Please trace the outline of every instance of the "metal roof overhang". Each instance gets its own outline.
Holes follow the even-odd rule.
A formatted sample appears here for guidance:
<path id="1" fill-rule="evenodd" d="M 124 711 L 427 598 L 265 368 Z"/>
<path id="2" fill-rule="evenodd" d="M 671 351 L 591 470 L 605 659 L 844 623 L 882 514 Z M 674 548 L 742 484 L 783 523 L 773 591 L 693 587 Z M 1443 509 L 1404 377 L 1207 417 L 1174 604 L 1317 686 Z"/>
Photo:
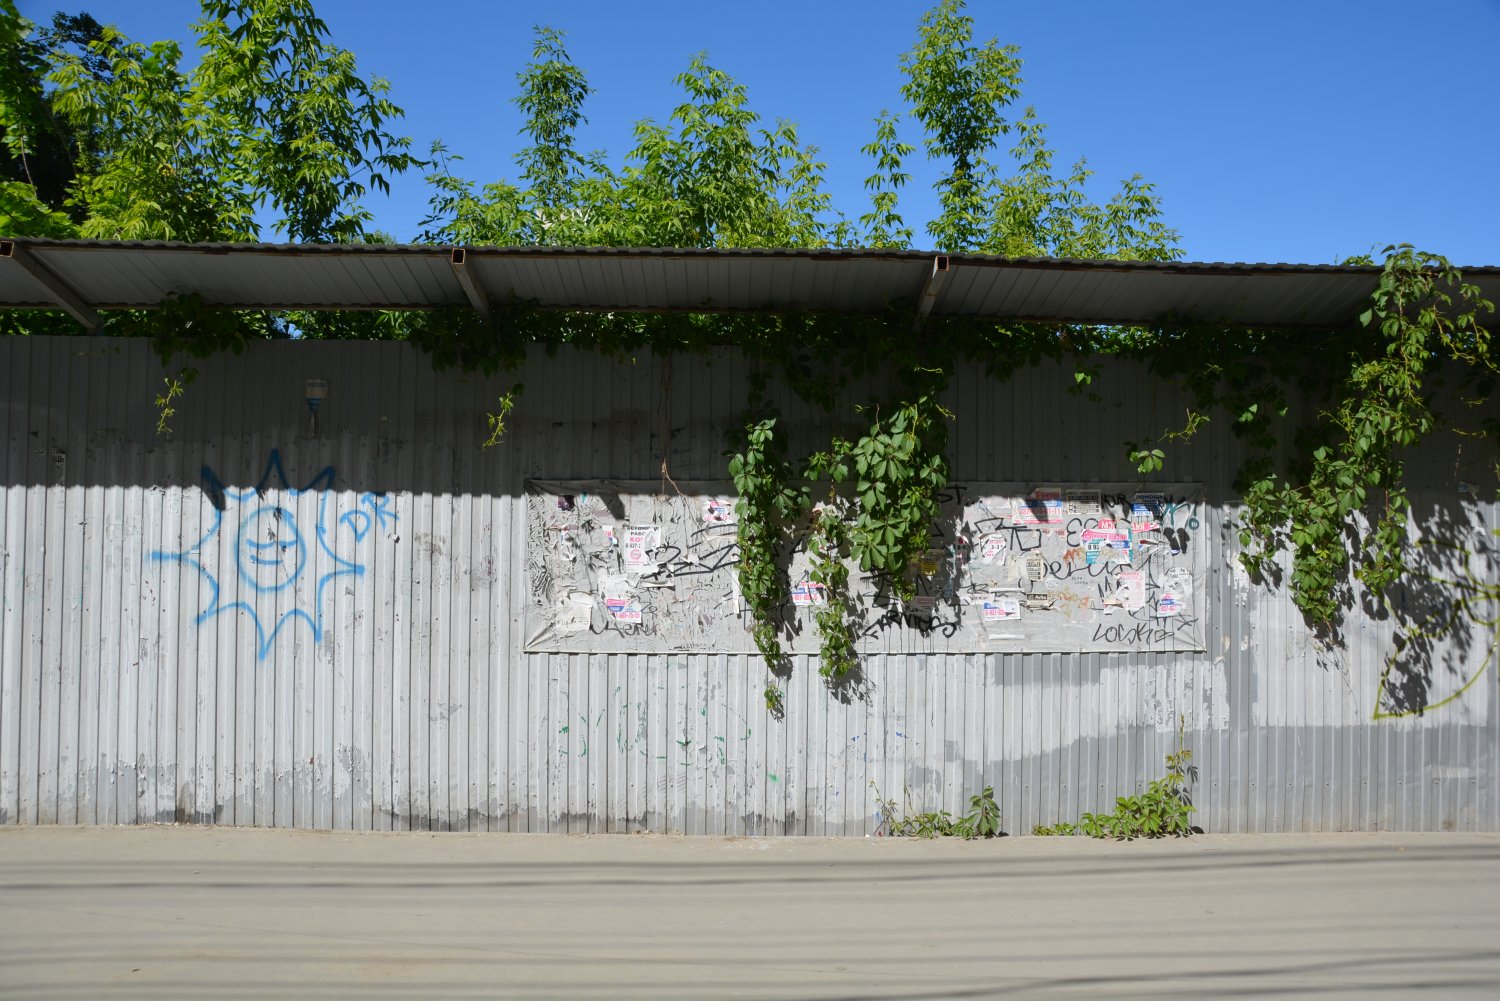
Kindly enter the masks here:
<path id="1" fill-rule="evenodd" d="M 1146 324 L 1167 321 L 1274 327 L 1340 327 L 1356 320 L 1375 288 L 1380 268 L 1365 266 L 1110 261 L 876 250 L 508 247 L 459 248 L 421 245 L 228 244 L 0 239 L 0 308 L 65 309 L 87 327 L 98 326 L 98 310 L 152 308 L 171 295 L 197 294 L 210 305 L 243 309 L 419 309 L 468 305 L 482 312 L 511 303 L 567 310 L 680 312 L 831 311 L 854 314 L 906 309 L 922 316 L 1100 324 Z M 1500 302 L 1500 267 L 1464 268 L 1464 273 L 1490 300 Z"/>

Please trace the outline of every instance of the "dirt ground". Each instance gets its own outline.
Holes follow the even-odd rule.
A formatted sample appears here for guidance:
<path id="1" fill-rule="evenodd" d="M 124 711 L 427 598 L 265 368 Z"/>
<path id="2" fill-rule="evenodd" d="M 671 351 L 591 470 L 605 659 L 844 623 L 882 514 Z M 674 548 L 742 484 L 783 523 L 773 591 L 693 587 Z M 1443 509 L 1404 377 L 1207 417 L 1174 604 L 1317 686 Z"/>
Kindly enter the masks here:
<path id="1" fill-rule="evenodd" d="M 1192 997 L 1297 998 L 1500 998 L 1500 837 L 1407 835 L 1203 836 L 1180 842 L 1114 844 L 1075 839 L 1007 838 L 992 842 L 340 833 L 214 828 L 0 828 L 0 998 L 219 998 L 914 999 Z"/>

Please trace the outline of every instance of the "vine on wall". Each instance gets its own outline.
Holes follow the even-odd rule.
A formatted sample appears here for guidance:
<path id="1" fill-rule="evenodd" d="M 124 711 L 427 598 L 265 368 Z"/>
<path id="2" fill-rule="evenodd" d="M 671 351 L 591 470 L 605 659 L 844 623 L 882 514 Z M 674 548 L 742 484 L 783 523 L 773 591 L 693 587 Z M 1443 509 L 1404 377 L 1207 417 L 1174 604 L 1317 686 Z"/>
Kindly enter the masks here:
<path id="1" fill-rule="evenodd" d="M 780 646 L 779 611 L 787 590 L 782 558 L 792 530 L 804 506 L 804 493 L 792 483 L 792 469 L 785 456 L 785 442 L 777 433 L 778 414 L 761 412 L 765 415 L 750 414 L 743 428 L 740 450 L 731 454 L 727 465 L 736 490 L 737 535 L 740 552 L 737 574 L 738 585 L 751 619 L 751 631 L 755 643 L 773 676 L 784 676 L 789 670 L 789 660 Z M 778 714 L 782 711 L 782 692 L 773 679 L 764 691 L 767 707 Z"/>
<path id="2" fill-rule="evenodd" d="M 1288 591 L 1312 625 L 1334 631 L 1355 599 L 1356 583 L 1380 602 L 1409 571 L 1410 498 L 1404 470 L 1407 457 L 1437 431 L 1469 434 L 1495 445 L 1496 427 L 1462 412 L 1436 412 L 1437 380 L 1460 371 L 1459 399 L 1473 406 L 1486 400 L 1496 365 L 1484 319 L 1495 307 L 1444 258 L 1402 245 L 1387 248 L 1376 290 L 1358 326 L 1313 337 L 1301 332 L 1243 330 L 1216 337 L 1203 330 L 1156 331 L 1131 349 L 1191 392 L 1197 401 L 1183 428 L 1165 433 L 1160 442 L 1188 440 L 1212 418 L 1229 419 L 1250 450 L 1236 482 L 1244 506 L 1240 536 L 1244 566 L 1263 580 L 1279 577 L 1278 554 L 1289 554 Z M 1129 455 L 1142 471 L 1161 468 L 1167 453 L 1131 442 Z"/>

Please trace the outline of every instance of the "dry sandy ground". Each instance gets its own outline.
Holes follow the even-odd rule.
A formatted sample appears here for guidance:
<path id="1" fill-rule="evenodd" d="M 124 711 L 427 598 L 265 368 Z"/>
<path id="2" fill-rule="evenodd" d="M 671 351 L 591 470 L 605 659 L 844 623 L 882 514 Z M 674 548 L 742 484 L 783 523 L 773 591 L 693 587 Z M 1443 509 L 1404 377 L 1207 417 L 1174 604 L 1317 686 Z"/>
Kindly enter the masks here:
<path id="1" fill-rule="evenodd" d="M 1500 837 L 1442 835 L 1201 836 L 1186 842 L 1107 844 L 1074 839 L 1010 838 L 988 843 L 857 840 L 341 833 L 199 828 L 0 828 L 0 998 L 221 998 L 912 999 L 1194 997 L 1500 999 Z"/>

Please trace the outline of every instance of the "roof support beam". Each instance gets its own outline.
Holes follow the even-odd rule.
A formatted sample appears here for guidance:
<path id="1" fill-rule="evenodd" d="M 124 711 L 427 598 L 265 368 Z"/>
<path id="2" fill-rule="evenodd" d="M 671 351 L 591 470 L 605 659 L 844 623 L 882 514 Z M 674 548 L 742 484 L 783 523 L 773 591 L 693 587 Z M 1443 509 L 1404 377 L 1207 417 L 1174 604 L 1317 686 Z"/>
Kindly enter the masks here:
<path id="1" fill-rule="evenodd" d="M 917 312 L 912 325 L 913 333 L 920 331 L 932 309 L 949 271 L 949 258 L 945 255 L 938 255 L 933 258 L 931 271 L 925 281 L 917 302 Z"/>
<path id="2" fill-rule="evenodd" d="M 82 325 L 90 334 L 97 333 L 102 324 L 100 316 L 58 276 L 49 268 L 23 247 L 12 241 L 0 241 L 0 258 L 10 258 L 34 277 L 55 300 L 55 304 L 67 312 Z"/>
<path id="3" fill-rule="evenodd" d="M 491 319 L 491 307 L 487 296 L 482 288 L 475 280 L 466 263 L 467 252 L 465 248 L 459 247 L 453 249 L 450 256 L 450 263 L 456 277 L 470 304 L 484 321 Z"/>

